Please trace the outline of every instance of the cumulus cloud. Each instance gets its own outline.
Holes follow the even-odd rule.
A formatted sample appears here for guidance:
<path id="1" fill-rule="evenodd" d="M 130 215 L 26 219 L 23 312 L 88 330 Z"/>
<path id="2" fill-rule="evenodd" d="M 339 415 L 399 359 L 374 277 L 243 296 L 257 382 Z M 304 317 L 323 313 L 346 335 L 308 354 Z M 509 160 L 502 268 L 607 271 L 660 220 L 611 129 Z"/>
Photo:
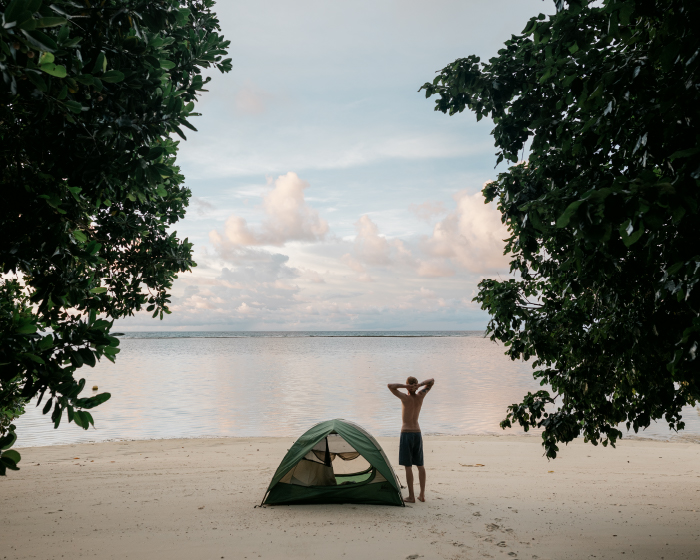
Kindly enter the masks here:
<path id="1" fill-rule="evenodd" d="M 324 284 L 327 282 L 320 273 L 314 270 L 306 268 L 299 269 L 299 277 L 314 284 Z"/>
<path id="2" fill-rule="evenodd" d="M 440 278 L 454 276 L 455 274 L 454 269 L 447 264 L 434 258 L 432 261 L 420 261 L 417 271 L 418 276 L 425 278 Z"/>
<path id="3" fill-rule="evenodd" d="M 263 197 L 263 208 L 265 218 L 259 227 L 251 227 L 243 217 L 231 215 L 224 225 L 223 232 L 212 230 L 209 235 L 212 244 L 223 258 L 231 258 L 243 247 L 268 245 L 281 246 L 290 241 L 304 241 L 313 242 L 323 240 L 329 231 L 327 222 L 319 216 L 318 212 L 307 204 L 304 197 L 304 191 L 310 185 L 298 177 L 296 173 L 290 172 L 275 179 L 273 189 Z"/>
<path id="4" fill-rule="evenodd" d="M 358 260 L 348 253 L 343 255 L 341 259 L 344 264 L 351 269 L 358 273 L 357 281 L 365 282 L 372 282 L 375 280 L 368 273 L 364 265 Z"/>
<path id="5" fill-rule="evenodd" d="M 365 264 L 377 266 L 402 265 L 415 266 L 416 262 L 411 252 L 401 239 L 389 239 L 384 236 L 380 235 L 378 226 L 367 215 L 363 215 L 355 224 L 357 232 L 354 242 L 353 252 L 356 259 Z"/>
<path id="6" fill-rule="evenodd" d="M 367 215 L 363 215 L 355 224 L 357 233 L 354 244 L 354 251 L 359 260 L 374 265 L 387 265 L 390 261 L 391 246 L 385 237 L 379 235 L 379 230 L 376 224 Z"/>
<path id="7" fill-rule="evenodd" d="M 208 270 L 215 271 L 217 257 L 225 262 L 218 277 L 198 277 L 196 289 L 187 287 L 182 297 L 174 299 L 173 308 L 178 307 L 180 312 L 195 315 L 205 309 L 221 317 L 237 317 L 242 321 L 257 321 L 264 317 L 268 320 L 280 312 L 288 312 L 297 305 L 300 289 L 295 282 L 300 279 L 315 284 L 326 283 L 319 273 L 307 268 L 298 269 L 289 265 L 289 255 L 270 250 L 269 246 L 282 246 L 291 241 L 317 242 L 323 240 L 329 231 L 327 222 L 319 217 L 319 213 L 305 202 L 304 191 L 310 185 L 291 172 L 270 181 L 270 189 L 262 196 L 262 219 L 259 224 L 251 225 L 241 216 L 231 215 L 225 223 L 223 229 L 210 231 L 209 237 L 217 256 L 203 254 L 204 265 L 211 261 Z"/>
<path id="8" fill-rule="evenodd" d="M 458 325 L 457 316 L 468 323 L 468 314 L 478 311 L 465 295 L 465 272 L 481 275 L 504 269 L 508 260 L 502 256 L 503 240 L 507 233 L 495 208 L 484 205 L 482 196 L 459 192 L 454 197 L 455 205 L 444 212 L 429 236 L 397 238 L 382 233 L 381 216 L 361 215 L 354 224 L 356 235 L 348 240 L 330 239 L 328 225 L 303 197 L 308 185 L 292 172 L 270 181 L 267 189 L 261 192 L 260 219 L 250 224 L 241 216 L 231 215 L 224 227 L 209 234 L 216 253 L 202 252 L 196 274 L 180 280 L 185 284 L 173 298 L 172 308 L 184 323 L 207 325 L 210 330 L 221 324 L 243 329 L 265 328 L 369 328 L 379 324 L 407 328 L 411 317 L 431 316 L 442 325 Z M 416 206 L 414 212 L 434 216 L 441 207 L 434 202 Z M 284 245 L 291 241 L 307 241 L 300 245 Z"/>
<path id="9" fill-rule="evenodd" d="M 253 310 L 250 306 L 246 305 L 248 304 L 244 302 L 236 308 L 236 311 L 242 314 L 248 314 L 252 312 Z"/>
<path id="10" fill-rule="evenodd" d="M 409 272 L 420 277 L 435 278 L 453 276 L 456 272 L 440 258 L 431 258 L 424 260 L 416 257 L 403 240 L 394 238 L 392 239 L 380 234 L 378 226 L 367 215 L 363 215 L 355 224 L 357 234 L 354 240 L 352 253 L 343 254 L 342 260 L 344 264 L 359 274 L 358 279 L 364 281 L 373 281 L 367 271 L 367 267 L 378 267 L 404 273 Z"/>
<path id="11" fill-rule="evenodd" d="M 436 296 L 436 292 L 432 290 L 428 289 L 422 286 L 418 292 L 418 294 L 423 298 L 435 298 Z"/>
<path id="12" fill-rule="evenodd" d="M 412 204 L 409 206 L 409 210 L 422 220 L 428 222 L 432 221 L 433 218 L 446 212 L 443 202 L 437 202 L 427 201 L 420 204 Z"/>
<path id="13" fill-rule="evenodd" d="M 295 278 L 301 274 L 294 268 L 288 266 L 289 257 L 286 255 L 258 250 L 244 249 L 237 252 L 234 260 L 235 268 L 222 268 L 222 278 L 232 285 L 243 286 L 254 286 L 260 284 L 268 284 Z"/>
<path id="14" fill-rule="evenodd" d="M 348 253 L 343 255 L 341 259 L 346 266 L 358 273 L 362 274 L 366 273 L 366 268 L 361 262 L 354 258 L 351 254 Z"/>
<path id="15" fill-rule="evenodd" d="M 300 289 L 293 281 L 301 277 L 300 271 L 288 265 L 289 256 L 261 250 L 243 248 L 236 253 L 236 261 L 230 266 L 224 267 L 217 276 L 189 276 L 179 281 L 187 283 L 181 295 L 173 297 L 172 309 L 182 318 L 187 318 L 195 324 L 204 320 L 213 324 L 244 321 L 256 321 L 263 317 L 273 317 L 279 313 L 287 313 L 298 304 L 297 300 Z M 239 326 L 246 326 L 245 322 Z"/>
<path id="16" fill-rule="evenodd" d="M 280 245 L 291 240 L 316 241 L 323 239 L 329 230 L 327 222 L 319 217 L 318 212 L 306 204 L 304 197 L 304 190 L 309 187 L 308 182 L 301 180 L 294 172 L 290 172 L 281 176 L 275 181 L 275 187 L 264 199 L 264 209 L 270 219 L 263 225 L 268 233 L 267 241 Z"/>
<path id="17" fill-rule="evenodd" d="M 504 241 L 508 236 L 508 231 L 501 221 L 501 216 L 493 204 L 485 204 L 481 193 L 470 195 L 465 190 L 453 195 L 458 207 L 435 225 L 432 235 L 424 241 L 423 246 L 425 253 L 432 257 L 447 259 L 471 272 L 482 274 L 503 270 L 507 270 L 509 259 L 503 255 Z"/>

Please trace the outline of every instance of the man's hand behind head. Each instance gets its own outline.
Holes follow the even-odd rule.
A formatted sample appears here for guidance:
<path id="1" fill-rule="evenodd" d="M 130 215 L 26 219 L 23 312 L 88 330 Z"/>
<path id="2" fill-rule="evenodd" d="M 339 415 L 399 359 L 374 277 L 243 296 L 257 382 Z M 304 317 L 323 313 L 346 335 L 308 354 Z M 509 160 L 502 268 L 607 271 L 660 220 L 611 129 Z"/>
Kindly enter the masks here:
<path id="1" fill-rule="evenodd" d="M 428 393 L 434 384 L 434 379 L 431 378 L 419 384 L 424 387 L 419 391 L 418 395 L 424 396 Z"/>

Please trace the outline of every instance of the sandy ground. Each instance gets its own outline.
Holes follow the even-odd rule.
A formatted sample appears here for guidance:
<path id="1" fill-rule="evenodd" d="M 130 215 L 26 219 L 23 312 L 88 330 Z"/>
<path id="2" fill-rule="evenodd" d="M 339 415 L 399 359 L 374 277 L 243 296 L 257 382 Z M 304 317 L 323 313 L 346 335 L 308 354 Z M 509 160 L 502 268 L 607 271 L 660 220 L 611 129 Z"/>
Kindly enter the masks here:
<path id="1" fill-rule="evenodd" d="M 322 558 L 327 559 L 475 559 L 480 558 L 577 559 L 600 558 L 673 559 L 700 559 L 700 444 L 626 440 L 613 450 L 576 443 L 562 449 L 561 457 L 551 463 L 544 459 L 538 437 L 438 436 L 425 438 L 428 484 L 427 501 L 406 508 L 350 505 L 256 507 L 273 473 L 292 440 L 287 438 L 167 440 L 86 444 L 22 449 L 22 469 L 0 480 L 0 558 L 16 560 L 33 558 L 234 559 Z M 390 459 L 397 460 L 398 438 L 379 438 Z M 405 475 L 397 469 L 403 484 Z"/>

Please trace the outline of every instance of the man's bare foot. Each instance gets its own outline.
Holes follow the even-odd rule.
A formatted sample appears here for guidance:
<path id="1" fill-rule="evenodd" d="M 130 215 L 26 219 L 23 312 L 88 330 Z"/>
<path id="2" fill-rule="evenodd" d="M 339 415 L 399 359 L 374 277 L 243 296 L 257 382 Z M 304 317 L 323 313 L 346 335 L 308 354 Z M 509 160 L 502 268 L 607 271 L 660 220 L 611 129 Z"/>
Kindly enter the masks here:
<path id="1" fill-rule="evenodd" d="M 404 502 L 411 503 L 415 503 L 415 498 L 413 497 L 405 497 L 403 498 Z"/>
<path id="2" fill-rule="evenodd" d="M 422 494 L 418 496 L 418 500 L 422 502 L 425 502 L 425 496 Z"/>

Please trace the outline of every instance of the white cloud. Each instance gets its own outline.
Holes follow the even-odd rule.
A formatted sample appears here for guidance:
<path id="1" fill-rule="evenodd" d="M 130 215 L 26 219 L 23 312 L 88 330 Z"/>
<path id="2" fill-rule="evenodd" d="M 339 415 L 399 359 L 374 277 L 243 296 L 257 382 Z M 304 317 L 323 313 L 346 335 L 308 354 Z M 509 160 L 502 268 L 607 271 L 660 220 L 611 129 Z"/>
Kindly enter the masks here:
<path id="1" fill-rule="evenodd" d="M 357 233 L 353 243 L 353 253 L 344 255 L 342 259 L 345 264 L 357 272 L 365 272 L 365 266 L 404 268 L 416 268 L 419 264 L 403 241 L 395 238 L 390 239 L 380 234 L 378 226 L 374 223 L 368 215 L 363 215 L 355 224 Z"/>
<path id="2" fill-rule="evenodd" d="M 301 278 L 310 282 L 314 284 L 324 284 L 327 282 L 320 273 L 312 269 L 304 268 L 299 269 L 300 277 Z"/>
<path id="3" fill-rule="evenodd" d="M 365 281 L 373 281 L 367 271 L 367 267 L 381 268 L 398 274 L 430 278 L 437 278 L 453 276 L 456 272 L 441 258 L 435 258 L 430 254 L 428 261 L 416 257 L 403 240 L 393 238 L 388 238 L 380 234 L 378 226 L 367 215 L 363 215 L 355 224 L 357 233 L 353 243 L 353 252 L 343 255 L 342 260 L 345 265 L 361 275 L 358 279 Z"/>
<path id="4" fill-rule="evenodd" d="M 507 233 L 495 208 L 484 204 L 481 194 L 471 195 L 464 190 L 454 195 L 454 205 L 428 236 L 409 235 L 401 238 L 383 234 L 381 226 L 393 213 L 362 215 L 354 223 L 355 235 L 347 240 L 330 237 L 328 225 L 308 203 L 303 194 L 308 185 L 291 172 L 271 182 L 259 206 L 260 220 L 251 225 L 238 215 L 230 216 L 223 230 L 210 232 L 216 252 L 212 254 L 203 249 L 199 268 L 184 281 L 187 285 L 172 302 L 179 320 L 189 324 L 228 325 L 243 328 L 366 328 L 378 325 L 401 328 L 410 323 L 410 317 L 431 317 L 455 328 L 462 328 L 457 318 L 480 312 L 466 295 L 474 290 L 474 276 L 500 271 L 507 267 L 507 259 L 502 256 L 503 240 Z M 441 207 L 433 202 L 422 206 L 429 210 Z M 245 215 L 252 221 L 254 213 Z M 272 250 L 274 244 L 284 248 Z M 308 241 L 301 244 L 288 241 Z"/>
<path id="5" fill-rule="evenodd" d="M 346 266 L 358 273 L 363 274 L 367 272 L 363 264 L 352 256 L 352 255 L 346 252 L 341 259 Z"/>
<path id="6" fill-rule="evenodd" d="M 423 242 L 423 250 L 432 257 L 447 259 L 471 272 L 482 274 L 506 270 L 510 259 L 503 255 L 504 241 L 509 235 L 507 229 L 501 222 L 501 215 L 492 203 L 485 205 L 482 193 L 470 195 L 466 190 L 453 195 L 457 205 L 457 209 L 435 225 L 432 235 Z"/>
<path id="7" fill-rule="evenodd" d="M 301 275 L 300 271 L 288 265 L 289 257 L 285 255 L 256 249 L 242 248 L 237 251 L 232 265 L 222 268 L 216 276 L 188 275 L 178 281 L 186 285 L 181 295 L 173 297 L 172 311 L 182 320 L 194 325 L 206 321 L 212 323 L 224 323 L 242 320 L 256 320 L 261 316 L 270 316 L 280 312 L 287 313 L 298 304 L 297 300 L 300 290 L 294 283 Z"/>
<path id="8" fill-rule="evenodd" d="M 244 302 L 241 305 L 236 308 L 236 311 L 242 314 L 248 314 L 250 313 L 254 310 Z"/>
<path id="9" fill-rule="evenodd" d="M 298 177 L 296 173 L 289 172 L 275 180 L 273 189 L 263 196 L 263 207 L 265 218 L 259 228 L 251 227 L 241 216 L 231 215 L 225 223 L 223 232 L 212 230 L 209 235 L 210 241 L 220 255 L 226 259 L 234 258 L 241 248 L 253 246 L 282 246 L 289 241 L 304 241 L 313 242 L 323 240 L 329 231 L 327 222 L 319 216 L 318 212 L 307 204 L 304 197 L 304 191 L 310 185 Z"/>
<path id="10" fill-rule="evenodd" d="M 380 236 L 378 227 L 367 215 L 363 215 L 355 224 L 357 233 L 354 244 L 354 251 L 359 260 L 374 265 L 388 265 L 390 262 L 390 255 L 392 248 L 387 240 L 384 236 Z"/>
<path id="11" fill-rule="evenodd" d="M 249 286 L 260 283 L 274 283 L 280 280 L 285 280 L 298 277 L 300 272 L 294 268 L 288 266 L 289 256 L 278 253 L 271 253 L 263 250 L 245 249 L 239 249 L 231 261 L 234 268 L 222 268 L 222 278 L 231 284 L 235 284 L 239 286 Z"/>
<path id="12" fill-rule="evenodd" d="M 411 251 L 402 240 L 395 238 L 391 239 L 381 235 L 378 227 L 367 215 L 363 215 L 355 224 L 357 232 L 354 242 L 354 254 L 360 261 L 370 265 L 379 266 L 393 266 L 415 268 L 419 263 L 414 257 Z"/>
<path id="13" fill-rule="evenodd" d="M 420 204 L 411 204 L 408 209 L 420 219 L 429 223 L 436 216 L 443 214 L 447 212 L 442 201 L 438 202 L 427 201 Z"/>
<path id="14" fill-rule="evenodd" d="M 204 216 L 211 211 L 215 209 L 214 205 L 209 202 L 203 198 L 192 196 L 190 199 L 190 204 L 192 205 L 199 216 Z"/>
<path id="15" fill-rule="evenodd" d="M 439 260 L 435 260 L 431 261 L 421 261 L 417 270 L 418 276 L 425 278 L 440 278 L 454 276 L 456 272 L 449 265 Z"/>

